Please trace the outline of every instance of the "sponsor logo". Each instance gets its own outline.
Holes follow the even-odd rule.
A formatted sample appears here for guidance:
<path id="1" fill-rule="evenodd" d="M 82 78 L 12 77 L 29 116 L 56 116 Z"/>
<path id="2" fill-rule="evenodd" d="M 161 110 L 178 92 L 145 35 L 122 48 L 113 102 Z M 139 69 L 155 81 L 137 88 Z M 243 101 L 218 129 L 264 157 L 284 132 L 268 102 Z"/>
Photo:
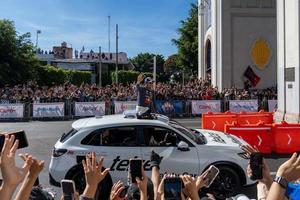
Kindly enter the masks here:
<path id="1" fill-rule="evenodd" d="M 127 171 L 129 167 L 129 159 L 122 159 L 121 161 L 120 156 L 117 156 L 113 161 L 112 165 L 110 167 L 110 171 Z M 151 171 L 150 164 L 150 160 L 143 160 L 143 165 L 145 166 L 143 166 L 145 171 Z M 138 158 L 136 155 L 134 158 Z"/>
<path id="2" fill-rule="evenodd" d="M 12 108 L 8 108 L 6 109 L 0 108 L 0 113 L 11 113 L 16 112 L 16 110 Z"/>
<path id="3" fill-rule="evenodd" d="M 208 134 L 212 139 L 212 141 L 219 143 L 221 143 L 226 144 L 226 143 L 221 137 L 221 136 L 215 133 L 208 132 Z"/>

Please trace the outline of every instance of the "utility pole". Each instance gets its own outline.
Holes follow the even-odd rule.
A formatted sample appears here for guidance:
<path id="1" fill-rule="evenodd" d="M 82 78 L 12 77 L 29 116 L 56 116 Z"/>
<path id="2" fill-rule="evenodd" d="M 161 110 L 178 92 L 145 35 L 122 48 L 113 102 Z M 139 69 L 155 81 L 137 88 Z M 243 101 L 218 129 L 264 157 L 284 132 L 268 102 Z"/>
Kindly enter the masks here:
<path id="1" fill-rule="evenodd" d="M 118 24 L 116 24 L 116 82 L 118 85 Z"/>
<path id="2" fill-rule="evenodd" d="M 99 74 L 99 87 L 102 87 L 102 61 L 101 50 L 101 46 L 99 46 L 99 72 L 98 70 Z"/>
<path id="3" fill-rule="evenodd" d="M 153 63 L 153 74 L 154 88 L 154 92 L 156 88 L 156 77 L 157 71 L 156 73 L 157 65 L 156 67 L 157 63 L 157 60 L 155 55 L 153 59 L 154 60 Z"/>
<path id="4" fill-rule="evenodd" d="M 110 21 L 111 17 L 109 14 L 108 19 L 108 53 L 110 53 Z"/>
<path id="5" fill-rule="evenodd" d="M 38 35 L 41 34 L 41 30 L 37 30 L 36 35 L 36 50 L 38 47 Z"/>

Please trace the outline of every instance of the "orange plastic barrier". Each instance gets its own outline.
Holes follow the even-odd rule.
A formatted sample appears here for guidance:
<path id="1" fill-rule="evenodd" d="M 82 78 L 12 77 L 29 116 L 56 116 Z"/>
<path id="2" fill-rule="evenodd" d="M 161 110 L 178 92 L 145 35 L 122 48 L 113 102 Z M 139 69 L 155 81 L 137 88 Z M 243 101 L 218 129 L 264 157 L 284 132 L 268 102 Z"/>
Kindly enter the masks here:
<path id="1" fill-rule="evenodd" d="M 238 114 L 237 119 L 237 123 L 240 124 L 256 124 L 260 122 L 267 124 L 272 124 L 273 122 L 273 113 L 271 112 L 265 112 L 262 110 L 258 112 L 242 112 Z"/>
<path id="2" fill-rule="evenodd" d="M 257 124 L 245 125 L 241 125 L 235 124 L 225 125 L 225 132 L 236 136 L 243 139 L 244 140 L 251 145 L 257 147 L 261 153 L 270 153 L 272 152 L 274 148 L 274 144 L 272 134 L 272 124 L 267 124 L 259 123 Z"/>
<path id="3" fill-rule="evenodd" d="M 300 151 L 300 124 L 289 124 L 285 122 L 280 123 L 282 124 L 273 124 L 273 134 L 275 146 L 275 152 L 280 153 L 292 153 Z"/>
<path id="4" fill-rule="evenodd" d="M 202 128 L 205 129 L 210 129 L 224 132 L 225 130 L 224 124 L 229 124 L 236 123 L 241 124 L 255 124 L 259 123 L 272 124 L 273 122 L 273 113 L 269 112 L 259 111 L 261 112 L 250 112 L 232 113 L 228 111 L 224 113 L 212 113 L 202 114 Z"/>
<path id="5" fill-rule="evenodd" d="M 228 111 L 229 112 L 221 113 L 211 113 L 211 112 L 204 114 L 202 114 L 202 128 L 205 129 L 217 130 L 218 131 L 224 132 L 224 125 L 227 124 L 232 124 L 233 122 L 237 122 L 237 115 L 236 113 L 232 113 Z"/>

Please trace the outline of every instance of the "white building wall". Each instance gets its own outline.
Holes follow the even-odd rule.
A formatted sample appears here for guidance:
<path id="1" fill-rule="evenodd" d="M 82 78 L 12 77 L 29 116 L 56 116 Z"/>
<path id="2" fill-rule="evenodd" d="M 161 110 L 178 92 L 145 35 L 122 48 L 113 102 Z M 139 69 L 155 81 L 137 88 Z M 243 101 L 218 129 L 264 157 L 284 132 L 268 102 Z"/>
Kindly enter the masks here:
<path id="1" fill-rule="evenodd" d="M 277 74 L 276 68 L 277 64 L 277 53 L 276 18 L 276 7 L 275 0 L 211 0 L 211 38 L 212 50 L 211 54 L 212 58 L 212 84 L 219 87 L 219 89 L 232 87 L 243 88 L 245 79 L 243 75 L 249 64 L 253 70 L 262 79 L 256 87 L 257 88 L 263 88 L 276 86 Z M 272 56 L 267 66 L 262 70 L 255 67 L 250 54 L 252 46 L 258 38 L 266 39 L 272 51 Z M 201 61 L 199 56 L 199 61 Z"/>
<path id="2" fill-rule="evenodd" d="M 299 74 L 300 76 L 299 67 L 300 52 L 299 39 L 299 27 L 299 0 L 277 0 L 278 10 L 277 8 L 278 14 L 278 48 L 278 94 L 279 96 L 278 111 L 275 116 L 275 120 L 279 121 L 282 116 L 287 122 L 299 122 L 300 105 L 300 101 Z M 294 69 L 295 73 L 285 76 L 289 70 Z"/>
<path id="3" fill-rule="evenodd" d="M 212 58 L 211 67 L 212 83 L 214 86 L 218 86 L 221 90 L 222 86 L 222 73 L 221 75 L 222 69 L 222 18 L 222 3 L 223 1 L 216 0 L 212 0 L 211 3 L 211 18 L 212 16 L 211 27 L 212 32 L 211 37 L 212 35 L 211 45 L 212 49 L 211 54 L 211 60 Z"/>
<path id="4" fill-rule="evenodd" d="M 284 74 L 285 60 L 285 42 L 284 37 L 285 39 L 284 28 L 284 0 L 277 0 L 277 81 L 278 97 L 277 111 L 274 116 L 274 120 L 277 122 L 281 122 L 282 121 L 284 117 L 285 107 L 285 95 L 284 76 L 281 75 Z"/>

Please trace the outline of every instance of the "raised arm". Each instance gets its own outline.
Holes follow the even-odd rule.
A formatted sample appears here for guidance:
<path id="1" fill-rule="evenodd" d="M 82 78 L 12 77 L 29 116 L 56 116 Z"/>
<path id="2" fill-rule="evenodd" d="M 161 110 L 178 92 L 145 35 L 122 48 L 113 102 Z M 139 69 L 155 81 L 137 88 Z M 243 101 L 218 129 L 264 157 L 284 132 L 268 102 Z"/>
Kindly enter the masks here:
<path id="1" fill-rule="evenodd" d="M 32 158 L 33 162 L 31 166 L 28 174 L 23 182 L 23 183 L 19 191 L 16 196 L 15 200 L 28 200 L 33 187 L 35 182 L 38 177 L 39 173 L 43 170 L 44 166 L 44 161 L 40 161 L 35 158 Z M 31 156 L 27 154 L 25 155 L 20 155 L 23 160 L 25 161 Z"/>

